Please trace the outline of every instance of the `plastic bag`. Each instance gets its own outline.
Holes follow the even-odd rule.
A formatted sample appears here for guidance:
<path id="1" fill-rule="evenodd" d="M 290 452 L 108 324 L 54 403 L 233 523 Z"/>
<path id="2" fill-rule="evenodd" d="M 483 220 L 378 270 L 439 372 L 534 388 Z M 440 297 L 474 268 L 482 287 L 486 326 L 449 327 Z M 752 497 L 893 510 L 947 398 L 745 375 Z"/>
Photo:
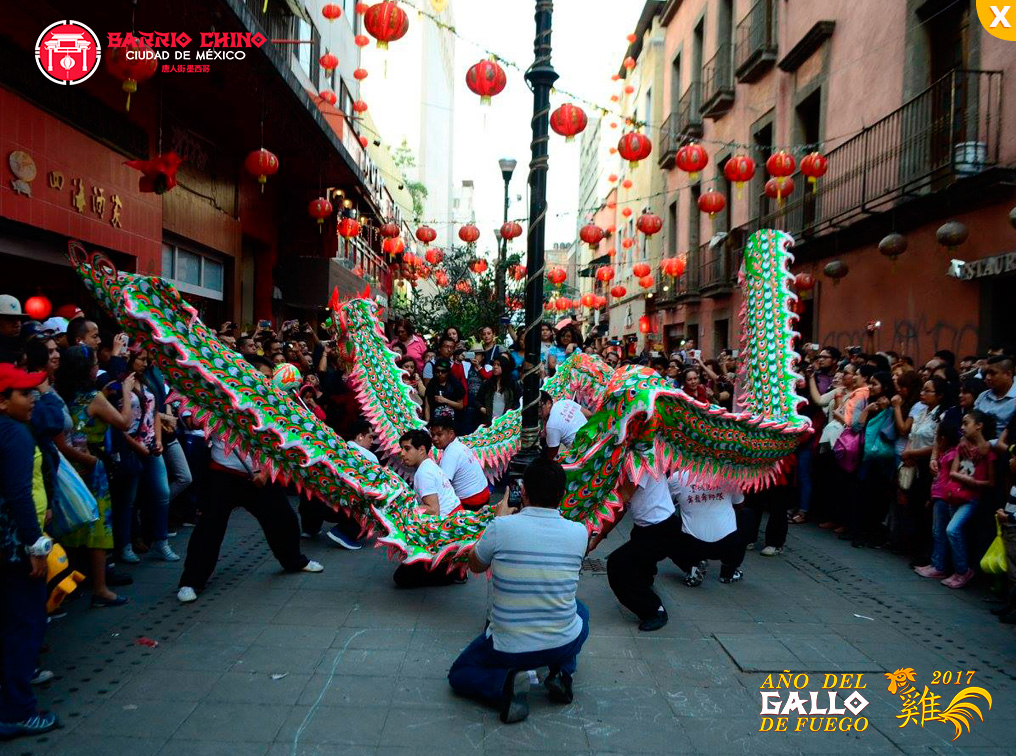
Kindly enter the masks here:
<path id="1" fill-rule="evenodd" d="M 1007 568 L 1006 553 L 1001 531 L 1001 525 L 996 522 L 997 535 L 985 553 L 980 562 L 980 569 L 986 574 L 995 574 L 1002 575 L 1006 574 Z"/>
<path id="2" fill-rule="evenodd" d="M 57 470 L 53 507 L 53 518 L 48 530 L 53 537 L 58 539 L 80 528 L 96 522 L 99 518 L 99 510 L 97 501 L 84 481 L 69 461 L 61 455 Z"/>

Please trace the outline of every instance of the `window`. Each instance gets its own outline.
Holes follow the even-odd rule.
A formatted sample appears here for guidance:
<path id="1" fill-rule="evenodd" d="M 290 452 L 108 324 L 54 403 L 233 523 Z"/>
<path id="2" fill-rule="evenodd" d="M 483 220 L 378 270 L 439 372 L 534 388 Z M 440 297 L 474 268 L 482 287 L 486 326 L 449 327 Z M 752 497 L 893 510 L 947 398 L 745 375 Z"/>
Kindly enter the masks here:
<path id="1" fill-rule="evenodd" d="M 665 251 L 666 256 L 672 256 L 677 254 L 678 246 L 678 203 L 675 199 L 668 207 L 667 232 L 667 248 Z"/>
<path id="2" fill-rule="evenodd" d="M 308 77 L 311 77 L 311 65 L 312 45 L 304 44 L 295 44 L 298 63 Z M 309 40 L 313 38 L 311 25 L 302 18 L 297 18 L 296 25 L 296 38 L 301 41 L 305 40 Z"/>
<path id="3" fill-rule="evenodd" d="M 673 60 L 671 70 L 671 84 L 670 88 L 671 96 L 671 105 L 670 109 L 671 113 L 677 113 L 679 110 L 679 102 L 683 93 L 682 89 L 681 72 L 681 58 L 679 54 Z"/>
<path id="4" fill-rule="evenodd" d="M 650 123 L 653 119 L 652 108 L 652 88 L 647 88 L 645 97 L 644 108 L 644 112 L 642 120 L 646 123 Z"/>
<path id="5" fill-rule="evenodd" d="M 172 244 L 164 244 L 162 254 L 162 277 L 174 283 L 181 292 L 192 294 L 220 301 L 224 300 L 225 276 L 225 268 L 223 262 L 210 256 L 184 249 Z"/>

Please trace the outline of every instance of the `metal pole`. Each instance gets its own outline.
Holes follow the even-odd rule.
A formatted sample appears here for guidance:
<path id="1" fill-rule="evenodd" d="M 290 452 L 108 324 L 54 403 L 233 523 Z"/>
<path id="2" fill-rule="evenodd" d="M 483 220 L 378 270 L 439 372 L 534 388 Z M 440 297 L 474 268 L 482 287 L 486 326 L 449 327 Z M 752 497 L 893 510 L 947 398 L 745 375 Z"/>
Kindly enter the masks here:
<path id="1" fill-rule="evenodd" d="M 547 177 L 548 165 L 550 91 L 558 76 L 551 63 L 551 45 L 553 0 L 536 0 L 535 17 L 534 63 L 525 76 L 534 94 L 530 172 L 529 176 L 530 198 L 529 224 L 527 242 L 527 280 L 525 302 L 526 327 L 523 335 L 527 367 L 523 375 L 523 405 L 520 455 L 516 462 L 516 469 L 522 467 L 539 453 L 540 421 L 539 413 L 541 353 L 540 330 L 543 314 L 543 290 Z"/>
<path id="2" fill-rule="evenodd" d="M 506 312 L 505 297 L 506 299 L 505 270 L 507 250 L 507 239 L 502 235 L 500 239 L 497 263 L 495 273 L 495 297 L 498 304 L 499 322 L 497 329 L 500 336 L 501 326 L 500 322 Z M 503 223 L 507 224 L 509 207 L 509 192 L 510 174 L 505 177 L 504 190 L 504 218 Z"/>

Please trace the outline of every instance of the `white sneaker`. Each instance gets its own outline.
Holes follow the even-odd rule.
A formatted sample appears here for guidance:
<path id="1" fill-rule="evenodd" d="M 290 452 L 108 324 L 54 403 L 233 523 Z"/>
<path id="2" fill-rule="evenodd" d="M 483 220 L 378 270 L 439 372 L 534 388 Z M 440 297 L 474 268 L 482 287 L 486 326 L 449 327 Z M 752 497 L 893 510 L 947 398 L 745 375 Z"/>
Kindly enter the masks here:
<path id="1" fill-rule="evenodd" d="M 33 685 L 39 685 L 50 681 L 55 678 L 55 673 L 50 670 L 42 669 L 35 669 L 35 673 L 33 677 L 29 682 Z"/>
<path id="2" fill-rule="evenodd" d="M 769 557 L 778 555 L 783 553 L 783 547 L 767 546 L 760 551 L 759 555 Z"/>
<path id="3" fill-rule="evenodd" d="M 137 564 L 141 562 L 140 558 L 134 551 L 132 545 L 127 545 L 120 551 L 119 558 L 122 562 L 130 564 Z"/>
<path id="4" fill-rule="evenodd" d="M 302 569 L 302 571 L 312 573 L 319 573 L 324 571 L 323 565 L 318 562 L 311 560 Z"/>
<path id="5" fill-rule="evenodd" d="M 171 562 L 180 561 L 180 556 L 178 555 L 171 549 L 166 540 L 154 541 L 149 551 L 157 557 L 165 561 Z"/>
<path id="6" fill-rule="evenodd" d="M 194 601 L 197 599 L 197 595 L 195 591 L 192 587 L 184 586 L 179 589 L 177 595 L 178 601 L 182 603 L 189 603 Z"/>
<path id="7" fill-rule="evenodd" d="M 697 587 L 702 584 L 704 577 L 697 566 L 693 566 L 688 574 L 684 578 L 683 582 L 690 587 Z"/>

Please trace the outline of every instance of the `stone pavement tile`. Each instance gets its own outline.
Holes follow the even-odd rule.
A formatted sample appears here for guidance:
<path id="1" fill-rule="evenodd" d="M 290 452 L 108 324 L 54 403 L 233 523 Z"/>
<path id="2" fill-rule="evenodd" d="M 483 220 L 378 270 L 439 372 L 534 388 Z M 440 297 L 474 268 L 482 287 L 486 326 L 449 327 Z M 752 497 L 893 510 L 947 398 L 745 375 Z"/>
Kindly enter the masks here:
<path id="1" fill-rule="evenodd" d="M 265 756 L 270 744 L 234 741 L 230 742 L 208 742 L 200 740 L 170 739 L 158 753 L 158 756 Z"/>
<path id="2" fill-rule="evenodd" d="M 423 610 L 422 602 L 408 600 L 404 606 L 400 606 L 394 602 L 390 604 L 371 601 L 359 601 L 352 606 L 343 624 L 348 627 L 385 628 L 399 628 L 410 629 L 415 628 Z M 442 622 L 454 624 L 446 618 Z"/>
<path id="3" fill-rule="evenodd" d="M 858 733 L 826 732 L 794 732 L 795 718 L 791 718 L 788 732 L 760 732 L 761 718 L 756 715 L 748 718 L 729 717 L 710 719 L 685 718 L 681 723 L 696 750 L 711 754 L 801 753 L 812 754 L 888 754 L 896 751 L 892 743 L 881 733 L 869 725 L 865 731 Z"/>
<path id="4" fill-rule="evenodd" d="M 707 718 L 745 717 L 760 710 L 760 694 L 738 685 L 690 687 L 679 684 L 662 695 L 669 705 L 674 715 L 680 717 Z"/>
<path id="5" fill-rule="evenodd" d="M 269 743 L 274 740 L 282 725 L 294 708 L 268 704 L 258 704 L 234 702 L 217 702 L 205 701 L 196 706 L 191 714 L 176 731 L 175 738 L 222 742 L 236 741 L 241 742 Z"/>
<path id="6" fill-rule="evenodd" d="M 299 590 L 291 594 L 282 604 L 282 608 L 288 610 L 304 611 L 322 608 L 340 608 L 353 605 L 363 595 L 365 586 L 353 586 L 342 584 L 342 586 L 326 592 L 322 591 Z"/>
<path id="7" fill-rule="evenodd" d="M 387 707 L 339 706 L 319 706 L 315 707 L 299 706 L 288 710 L 288 715 L 276 738 L 276 742 L 290 744 L 296 741 L 299 747 L 308 747 L 320 744 L 326 745 L 363 746 L 376 747 L 380 741 L 382 730 L 389 713 Z"/>
<path id="8" fill-rule="evenodd" d="M 226 672 L 243 656 L 247 646 L 228 643 L 230 637 L 221 637 L 222 643 L 200 643 L 194 642 L 163 644 L 157 649 L 159 653 L 152 656 L 148 664 L 148 668 L 175 670 L 219 671 Z"/>
<path id="9" fill-rule="evenodd" d="M 459 654 L 459 650 L 447 649 L 436 649 L 432 650 L 413 650 L 406 653 L 400 672 L 400 678 L 437 678 L 442 679 L 446 677 L 449 669 Z"/>
<path id="10" fill-rule="evenodd" d="M 263 627 L 263 632 L 253 641 L 252 645 L 291 648 L 326 648 L 330 646 L 336 635 L 336 629 L 332 627 L 323 627 L 296 625 L 271 624 Z"/>
<path id="11" fill-rule="evenodd" d="M 570 714 L 564 709 L 530 696 L 530 716 L 522 722 L 509 725 L 502 724 L 496 711 L 488 710 L 483 717 L 483 734 L 481 739 L 485 751 L 498 752 L 525 752 L 546 750 L 550 745 L 564 753 L 575 752 L 588 752 L 590 748 L 586 727 L 596 725 L 595 721 L 584 715 Z"/>
<path id="12" fill-rule="evenodd" d="M 970 733 L 964 728 L 963 733 L 956 741 L 952 740 L 955 734 L 954 728 L 950 724 L 941 722 L 926 722 L 922 728 L 919 722 L 909 724 L 902 728 L 898 727 L 902 720 L 898 720 L 893 717 L 887 718 L 879 716 L 868 716 L 872 727 L 880 732 L 895 745 L 901 748 L 951 749 L 958 748 L 957 752 L 966 753 L 968 749 L 1009 747 L 1011 753 L 1012 747 L 1011 720 L 1001 729 L 1010 731 L 999 738 L 993 738 L 984 733 L 984 724 L 975 715 Z"/>
<path id="13" fill-rule="evenodd" d="M 456 655 L 472 642 L 484 629 L 481 623 L 474 628 L 468 627 L 472 632 L 463 632 L 462 629 L 456 630 L 445 630 L 437 631 L 430 629 L 419 628 L 413 631 L 407 649 L 409 651 L 423 651 L 442 650 L 452 652 Z"/>
<path id="14" fill-rule="evenodd" d="M 671 718 L 673 714 L 664 695 L 653 685 L 593 685 L 582 682 L 581 677 L 577 675 L 574 687 L 574 699 L 572 703 L 561 708 L 563 714 L 585 716 L 594 720 L 605 717 L 615 719 L 626 718 L 633 722 L 652 722 L 662 717 Z M 546 693 L 542 687 L 534 686 L 531 697 L 546 699 Z"/>
<path id="15" fill-rule="evenodd" d="M 0 749 L 0 752 L 13 754 L 20 753 L 45 754 L 49 756 L 155 756 L 166 740 L 160 738 L 126 737 L 115 735 L 88 735 L 78 732 L 68 734 L 55 743 L 42 743 L 39 738 L 18 740 Z"/>
<path id="16" fill-rule="evenodd" d="M 619 685 L 627 685 L 640 686 L 653 684 L 653 679 L 649 665 L 646 661 L 614 658 L 600 658 L 594 663 L 584 663 L 580 654 L 579 665 L 576 675 L 576 684 L 581 680 L 582 685 L 604 686 Z"/>
<path id="17" fill-rule="evenodd" d="M 333 630 L 343 625 L 351 610 L 351 606 L 336 607 L 328 606 L 309 610 L 297 611 L 289 609 L 283 609 L 276 613 L 267 623 L 275 625 L 299 625 L 307 627 L 325 627 Z"/>
<path id="18" fill-rule="evenodd" d="M 219 597 L 202 607 L 197 606 L 193 607 L 202 609 L 200 619 L 208 622 L 223 623 L 264 624 L 269 622 L 282 610 L 278 604 L 252 604 L 245 602 L 225 602 L 226 596 Z"/>
<path id="19" fill-rule="evenodd" d="M 668 639 L 655 632 L 650 633 L 641 633 L 634 641 L 639 657 L 649 659 L 665 657 L 679 667 L 683 662 L 696 663 L 707 661 L 714 661 L 735 669 L 729 655 L 714 637 L 700 637 L 677 639 Z"/>
<path id="20" fill-rule="evenodd" d="M 214 683 L 202 702 L 243 702 L 284 706 L 296 704 L 311 677 L 310 673 L 264 672 L 243 671 L 225 673 Z M 286 675 L 278 679 L 272 679 L 273 673 Z"/>
<path id="21" fill-rule="evenodd" d="M 412 642 L 416 634 L 412 628 L 370 628 L 368 632 L 360 632 L 365 628 L 347 627 L 340 627 L 332 643 L 332 648 L 343 648 L 348 642 L 348 648 L 359 649 L 392 649 L 405 650 L 413 648 Z"/>
<path id="22" fill-rule="evenodd" d="M 641 720 L 625 717 L 598 717 L 587 722 L 584 726 L 591 749 L 596 751 L 621 753 L 638 752 L 652 752 L 664 754 L 694 753 L 695 747 L 684 730 L 684 724 L 668 713 Z"/>
<path id="23" fill-rule="evenodd" d="M 821 668 L 827 666 L 831 670 L 880 672 L 883 668 L 840 636 L 828 634 L 797 636 L 784 640 L 794 655 L 806 665 Z"/>
<path id="24" fill-rule="evenodd" d="M 437 708 L 456 713 L 460 713 L 475 717 L 479 717 L 489 709 L 478 702 L 454 694 L 446 678 L 431 678 L 400 678 L 396 680 L 391 704 L 393 708 Z"/>
<path id="25" fill-rule="evenodd" d="M 336 744 L 314 744 L 306 745 L 302 743 L 294 750 L 292 743 L 275 742 L 270 747 L 266 756 L 375 756 L 380 752 L 373 746 L 355 746 Z"/>
<path id="26" fill-rule="evenodd" d="M 580 658 L 585 659 L 609 658 L 630 659 L 635 659 L 639 653 L 639 649 L 635 639 L 628 634 L 615 636 L 589 636 L 582 647 Z"/>
<path id="27" fill-rule="evenodd" d="M 315 671 L 326 674 L 377 676 L 395 676 L 401 668 L 406 652 L 398 649 L 333 649 L 326 650 Z"/>
<path id="28" fill-rule="evenodd" d="M 313 675 L 301 693 L 298 704 L 311 706 L 320 699 L 322 706 L 375 706 L 387 708 L 391 702 L 397 681 L 391 676 L 331 675 L 318 673 Z"/>
<path id="29" fill-rule="evenodd" d="M 167 739 L 172 736 L 192 713 L 196 706 L 196 702 L 160 701 L 137 700 L 132 702 L 126 702 L 122 700 L 111 700 L 106 702 L 92 713 L 82 719 L 75 729 L 75 735 L 79 734 L 100 736 L 110 734 L 148 738 L 160 738 Z"/>
<path id="30" fill-rule="evenodd" d="M 222 675 L 222 671 L 209 671 L 166 669 L 139 669 L 137 673 L 123 685 L 111 699 L 127 704 L 143 701 L 198 701 L 205 695 Z"/>
<path id="31" fill-rule="evenodd" d="M 189 627 L 179 638 L 180 642 L 189 646 L 193 644 L 222 644 L 251 645 L 264 631 L 262 624 L 249 624 L 214 622 L 199 620 Z"/>
<path id="32" fill-rule="evenodd" d="M 251 646 L 239 654 L 229 671 L 240 672 L 283 673 L 311 673 L 316 669 L 324 654 L 324 649 L 319 648 Z"/>

